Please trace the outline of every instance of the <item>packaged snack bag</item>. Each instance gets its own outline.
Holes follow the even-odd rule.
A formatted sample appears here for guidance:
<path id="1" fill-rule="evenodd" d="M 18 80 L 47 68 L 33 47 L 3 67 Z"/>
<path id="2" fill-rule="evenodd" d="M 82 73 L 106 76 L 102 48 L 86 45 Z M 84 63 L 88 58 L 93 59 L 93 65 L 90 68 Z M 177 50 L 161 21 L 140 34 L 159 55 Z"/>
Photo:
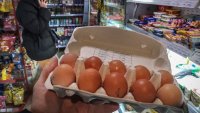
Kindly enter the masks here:
<path id="1" fill-rule="evenodd" d="M 0 3 L 0 11 L 3 12 L 9 12 L 14 9 L 13 8 L 12 0 L 1 0 Z"/>
<path id="2" fill-rule="evenodd" d="M 5 104 L 6 96 L 0 96 L 0 109 L 2 109 L 6 108 L 6 102 Z"/>
<path id="3" fill-rule="evenodd" d="M 4 92 L 4 96 L 6 96 L 6 103 L 13 103 L 13 97 L 12 92 L 12 88 L 8 86 L 8 88 L 7 86 Z"/>
<path id="4" fill-rule="evenodd" d="M 24 104 L 23 100 L 24 102 L 24 89 L 20 87 L 14 87 L 13 90 L 12 94 L 13 92 L 13 101 L 14 105 L 19 105 Z"/>

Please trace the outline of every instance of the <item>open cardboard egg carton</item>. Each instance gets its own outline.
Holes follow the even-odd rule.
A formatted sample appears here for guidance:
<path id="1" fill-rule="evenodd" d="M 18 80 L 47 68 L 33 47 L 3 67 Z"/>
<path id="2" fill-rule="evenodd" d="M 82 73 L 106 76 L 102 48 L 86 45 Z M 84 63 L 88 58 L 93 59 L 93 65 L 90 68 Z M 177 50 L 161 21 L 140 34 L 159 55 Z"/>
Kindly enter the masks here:
<path id="1" fill-rule="evenodd" d="M 65 53 L 73 53 L 79 55 L 79 57 L 76 62 L 74 69 L 76 74 L 76 80 L 77 82 L 81 71 L 85 70 L 84 62 L 86 58 L 93 56 L 97 56 L 103 61 L 103 65 L 101 67 L 99 71 L 101 75 L 103 82 L 106 74 L 110 72 L 108 63 L 112 60 L 116 60 L 117 59 L 122 61 L 126 65 L 127 69 L 125 76 L 128 84 L 128 89 L 130 86 L 136 79 L 135 68 L 134 66 L 138 65 L 142 65 L 146 67 L 150 70 L 151 74 L 151 78 L 150 80 L 154 86 L 156 90 L 160 87 L 161 83 L 161 77 L 159 72 L 158 74 L 158 70 L 162 69 L 171 72 L 169 58 L 168 60 L 166 48 L 159 42 L 152 38 L 137 32 L 124 30 L 112 27 L 99 27 L 93 26 L 95 27 L 80 27 L 75 29 L 71 38 L 66 48 Z M 58 96 L 62 97 L 67 96 L 71 96 L 75 94 L 81 96 L 85 102 L 89 102 L 92 100 L 97 99 L 104 100 L 104 102 L 111 102 L 109 101 L 120 103 L 128 103 L 140 109 L 150 108 L 154 108 L 163 113 L 182 113 L 183 111 L 179 108 L 163 105 L 160 99 L 157 98 L 153 103 L 144 103 L 135 101 L 133 95 L 127 89 L 127 94 L 122 98 L 116 98 L 107 96 L 105 90 L 101 86 L 95 93 L 91 93 L 86 91 L 79 90 L 76 83 L 72 83 L 69 87 L 65 87 L 57 85 L 52 85 L 51 80 L 51 74 L 47 80 L 45 84 L 47 88 L 56 92 Z"/>

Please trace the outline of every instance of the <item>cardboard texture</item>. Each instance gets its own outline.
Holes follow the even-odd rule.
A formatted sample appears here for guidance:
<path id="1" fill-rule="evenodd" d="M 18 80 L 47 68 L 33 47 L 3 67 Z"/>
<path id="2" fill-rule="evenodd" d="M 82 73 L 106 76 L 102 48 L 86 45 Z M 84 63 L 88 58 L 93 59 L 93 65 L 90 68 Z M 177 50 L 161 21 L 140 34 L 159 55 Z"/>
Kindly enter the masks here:
<path id="1" fill-rule="evenodd" d="M 69 53 L 68 52 L 76 54 L 80 56 L 76 62 L 74 70 L 76 74 L 76 78 L 77 80 L 81 71 L 85 70 L 84 61 L 87 58 L 91 56 L 97 56 L 104 62 L 99 71 L 101 75 L 103 81 L 106 74 L 110 72 L 108 65 L 109 61 L 117 59 L 125 63 L 127 70 L 125 77 L 128 83 L 128 88 L 135 80 L 135 67 L 133 66 L 140 65 L 144 65 L 150 70 L 151 74 L 151 78 L 150 80 L 153 84 L 156 90 L 160 87 L 161 78 L 160 73 L 157 71 L 161 69 L 167 70 L 171 72 L 169 60 L 167 56 L 167 51 L 165 47 L 161 43 L 150 37 L 137 32 L 124 30 L 113 27 L 94 26 L 90 27 L 80 27 L 75 29 L 71 38 L 66 48 L 65 53 Z M 76 83 L 72 83 L 69 87 L 65 87 L 57 85 L 51 85 L 51 74 L 46 81 L 45 86 L 50 90 L 54 90 L 59 97 L 70 96 L 76 94 L 82 97 L 85 102 L 90 102 L 91 100 L 98 99 L 102 100 L 106 103 L 111 102 L 109 101 L 120 103 L 128 103 L 139 109 L 154 108 L 163 113 L 182 113 L 183 111 L 179 108 L 163 105 L 160 99 L 157 98 L 152 104 L 147 103 L 135 102 L 134 98 L 130 92 L 127 92 L 127 95 L 123 98 L 116 98 L 107 96 L 105 90 L 101 87 L 94 93 L 79 90 Z"/>

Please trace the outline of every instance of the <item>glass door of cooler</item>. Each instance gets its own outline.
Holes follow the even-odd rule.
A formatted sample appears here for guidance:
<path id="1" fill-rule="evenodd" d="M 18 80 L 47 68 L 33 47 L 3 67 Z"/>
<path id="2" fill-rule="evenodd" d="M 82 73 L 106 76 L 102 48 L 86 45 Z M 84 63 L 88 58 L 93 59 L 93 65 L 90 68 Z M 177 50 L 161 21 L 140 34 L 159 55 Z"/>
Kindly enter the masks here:
<path id="1" fill-rule="evenodd" d="M 101 14 L 100 25 L 105 26 L 114 26 L 120 28 L 124 28 L 125 23 L 124 19 L 125 21 L 125 6 L 124 2 L 126 1 L 122 0 L 103 0 L 102 3 L 103 1 L 103 6 L 101 10 Z"/>
<path id="2" fill-rule="evenodd" d="M 56 33 L 59 37 L 57 44 L 58 43 L 57 49 L 58 48 L 65 48 L 75 28 L 87 25 L 87 22 L 84 21 L 88 19 L 84 19 L 87 18 L 87 14 L 85 14 L 85 12 L 89 12 L 85 10 L 87 4 L 86 0 L 48 0 L 48 9 L 50 10 L 51 14 L 51 19 L 49 22 L 49 27 L 56 32 Z"/>
<path id="3" fill-rule="evenodd" d="M 90 4 L 89 11 L 90 12 L 89 15 L 89 25 L 92 26 L 99 25 L 99 17 L 100 11 L 98 7 L 99 1 L 101 2 L 101 0 L 90 0 Z"/>

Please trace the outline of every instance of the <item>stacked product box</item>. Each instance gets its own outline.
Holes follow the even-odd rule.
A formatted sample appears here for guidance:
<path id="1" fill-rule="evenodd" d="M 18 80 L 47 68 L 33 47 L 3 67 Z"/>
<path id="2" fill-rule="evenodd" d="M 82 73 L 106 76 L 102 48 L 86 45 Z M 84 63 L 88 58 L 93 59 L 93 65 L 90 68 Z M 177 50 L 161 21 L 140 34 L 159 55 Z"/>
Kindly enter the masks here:
<path id="1" fill-rule="evenodd" d="M 163 8 L 158 8 L 158 10 L 156 13 L 155 11 L 153 15 L 141 15 L 139 19 L 140 20 L 135 21 L 134 24 L 141 27 L 147 31 L 151 32 L 155 35 L 159 37 L 163 37 L 169 40 L 183 45 L 191 49 L 199 48 L 200 46 L 200 39 L 199 41 L 200 33 L 200 20 L 199 16 L 181 16 L 181 11 L 177 9 L 174 9 L 170 7 L 165 7 Z"/>

